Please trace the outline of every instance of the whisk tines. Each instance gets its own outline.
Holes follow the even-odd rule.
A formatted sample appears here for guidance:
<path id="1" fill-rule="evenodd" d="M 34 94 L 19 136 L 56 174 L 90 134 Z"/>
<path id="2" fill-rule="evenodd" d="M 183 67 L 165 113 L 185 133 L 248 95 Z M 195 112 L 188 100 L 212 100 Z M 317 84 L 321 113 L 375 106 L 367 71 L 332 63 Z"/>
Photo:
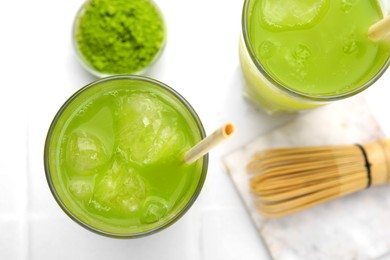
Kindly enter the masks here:
<path id="1" fill-rule="evenodd" d="M 389 172 L 390 166 L 390 141 L 386 140 L 379 141 L 363 145 L 326 146 L 271 149 L 255 153 L 252 159 L 247 166 L 247 172 L 252 175 L 250 182 L 251 190 L 261 214 L 267 217 L 280 217 L 317 204 L 375 185 L 390 182 Z"/>

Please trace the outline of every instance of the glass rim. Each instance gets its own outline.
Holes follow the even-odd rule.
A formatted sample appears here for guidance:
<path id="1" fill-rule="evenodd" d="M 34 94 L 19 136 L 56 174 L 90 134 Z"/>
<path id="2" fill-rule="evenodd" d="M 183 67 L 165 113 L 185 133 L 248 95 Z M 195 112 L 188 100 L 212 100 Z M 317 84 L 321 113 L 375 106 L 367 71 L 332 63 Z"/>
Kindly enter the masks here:
<path id="1" fill-rule="evenodd" d="M 343 93 L 338 94 L 326 95 L 317 95 L 309 94 L 294 90 L 288 87 L 284 84 L 271 75 L 267 70 L 262 64 L 260 60 L 256 55 L 249 36 L 248 23 L 248 15 L 250 2 L 258 0 L 245 0 L 243 5 L 241 22 L 242 26 L 242 35 L 244 42 L 245 47 L 249 55 L 251 60 L 258 70 L 272 85 L 277 87 L 278 89 L 286 92 L 290 95 L 299 98 L 310 101 L 316 101 L 323 102 L 334 101 L 344 99 L 350 97 L 359 93 L 366 89 L 378 80 L 384 73 L 390 64 L 390 55 L 388 55 L 386 62 L 382 66 L 370 79 L 358 87 Z M 381 10 L 383 11 L 383 7 L 380 5 Z"/>
<path id="2" fill-rule="evenodd" d="M 101 235 L 114 238 L 137 238 L 153 234 L 170 226 L 182 217 L 192 206 L 198 197 L 203 187 L 207 173 L 209 157 L 207 153 L 203 158 L 201 173 L 197 186 L 190 198 L 183 208 L 169 220 L 154 228 L 146 231 L 134 233 L 121 233 L 109 232 L 96 228 L 81 220 L 67 207 L 58 194 L 51 177 L 49 162 L 49 151 L 52 135 L 58 121 L 62 114 L 75 99 L 85 91 L 101 84 L 105 82 L 114 81 L 119 79 L 141 81 L 153 84 L 154 86 L 167 91 L 175 97 L 178 102 L 182 103 L 191 115 L 196 124 L 202 139 L 203 139 L 207 136 L 202 123 L 198 115 L 188 101 L 175 90 L 167 85 L 157 80 L 148 77 L 136 75 L 115 75 L 93 81 L 80 89 L 68 98 L 60 108 L 53 119 L 50 126 L 46 137 L 44 149 L 44 166 L 46 179 L 51 192 L 57 203 L 66 214 L 75 222 L 88 230 Z"/>
<path id="3" fill-rule="evenodd" d="M 78 44 L 75 36 L 78 25 L 79 19 L 85 10 L 86 5 L 91 1 L 87 0 L 80 6 L 74 18 L 72 27 L 71 36 L 72 45 L 73 49 L 76 54 L 77 59 L 84 69 L 94 76 L 101 78 L 117 75 L 119 74 L 101 72 L 89 64 L 78 47 Z M 155 2 L 154 0 L 149 0 L 151 4 L 155 7 L 162 21 L 164 36 L 163 40 L 159 49 L 149 63 L 143 67 L 136 71 L 130 71 L 122 74 L 141 75 L 151 68 L 159 59 L 164 51 L 167 43 L 168 34 L 167 23 L 165 18 L 159 6 Z"/>

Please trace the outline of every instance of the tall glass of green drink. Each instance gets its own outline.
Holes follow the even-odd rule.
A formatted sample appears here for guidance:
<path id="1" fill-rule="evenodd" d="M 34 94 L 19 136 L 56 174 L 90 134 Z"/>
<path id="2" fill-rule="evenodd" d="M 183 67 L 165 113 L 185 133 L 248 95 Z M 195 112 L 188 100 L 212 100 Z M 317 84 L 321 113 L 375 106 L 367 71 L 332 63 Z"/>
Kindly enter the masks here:
<path id="1" fill-rule="evenodd" d="M 389 43 L 370 41 L 367 36 L 368 28 L 381 19 L 386 13 L 383 3 L 376 0 L 311 0 L 305 1 L 291 0 L 245 0 L 242 18 L 242 36 L 240 42 L 240 60 L 242 70 L 247 82 L 245 90 L 246 96 L 270 113 L 281 111 L 296 111 L 310 109 L 357 94 L 371 85 L 383 74 L 390 63 L 390 50 Z"/>
<path id="2" fill-rule="evenodd" d="M 89 84 L 77 92 L 60 108 L 51 125 L 46 139 L 44 161 L 47 180 L 52 193 L 57 202 L 67 215 L 79 224 L 92 231 L 107 236 L 123 238 L 132 238 L 147 235 L 163 229 L 178 220 L 190 207 L 196 199 L 203 185 L 207 173 L 208 159 L 207 155 L 190 165 L 183 163 L 183 154 L 205 137 L 204 129 L 196 113 L 187 101 L 171 88 L 160 82 L 146 77 L 121 75 L 105 78 Z"/>

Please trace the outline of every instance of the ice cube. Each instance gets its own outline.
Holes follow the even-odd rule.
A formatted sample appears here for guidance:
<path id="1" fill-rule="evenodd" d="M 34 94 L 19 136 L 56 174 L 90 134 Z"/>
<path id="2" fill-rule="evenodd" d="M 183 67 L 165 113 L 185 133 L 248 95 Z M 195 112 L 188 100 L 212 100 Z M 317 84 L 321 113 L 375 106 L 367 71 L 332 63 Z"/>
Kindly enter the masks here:
<path id="1" fill-rule="evenodd" d="M 305 65 L 307 61 L 311 56 L 312 55 L 309 47 L 303 44 L 298 44 L 292 51 L 292 55 L 294 62 L 295 65 L 298 66 L 305 66 Z"/>
<path id="2" fill-rule="evenodd" d="M 89 175 L 93 173 L 97 172 L 98 168 L 103 165 L 107 163 L 108 157 L 105 147 L 97 137 L 92 134 L 82 130 L 79 130 L 72 133 L 69 139 L 67 147 L 66 156 L 68 165 L 72 168 L 75 173 L 81 175 Z"/>
<path id="3" fill-rule="evenodd" d="M 299 79 L 304 80 L 308 73 L 307 70 L 307 64 L 312 55 L 311 51 L 309 47 L 303 44 L 298 44 L 298 45 L 292 48 L 291 49 L 286 58 L 287 61 L 291 68 L 291 73 L 296 77 Z"/>
<path id="4" fill-rule="evenodd" d="M 146 201 L 143 208 L 143 214 L 141 220 L 142 223 L 150 224 L 158 221 L 163 218 L 167 214 L 168 210 L 168 202 L 163 199 L 163 198 L 156 197 L 152 196 L 154 197 L 149 197 Z"/>
<path id="5" fill-rule="evenodd" d="M 355 4 L 356 2 L 356 0 L 341 0 L 341 10 L 345 13 L 349 13 Z"/>
<path id="6" fill-rule="evenodd" d="M 355 54 L 359 53 L 360 47 L 361 45 L 356 35 L 358 34 L 354 31 L 346 33 L 342 36 L 342 49 L 343 53 L 350 55 L 351 54 Z"/>
<path id="7" fill-rule="evenodd" d="M 258 49 L 258 52 L 261 58 L 265 59 L 269 59 L 270 58 L 274 55 L 276 48 L 275 44 L 269 41 L 265 41 L 261 43 Z"/>
<path id="8" fill-rule="evenodd" d="M 99 139 L 100 143 L 106 152 L 108 157 L 111 157 L 112 153 L 114 149 L 115 138 L 114 129 L 114 120 L 113 116 L 114 111 L 109 106 L 95 105 L 91 110 L 83 108 L 88 111 L 88 115 L 82 118 L 83 123 L 78 126 L 77 130 L 81 130 Z"/>
<path id="9" fill-rule="evenodd" d="M 130 96 L 120 99 L 119 105 L 118 134 L 118 144 L 120 149 L 127 155 L 127 159 L 134 161 L 140 164 L 150 164 L 159 161 L 171 159 L 175 159 L 175 155 L 181 150 L 186 143 L 186 137 L 178 126 L 181 119 L 178 113 L 172 108 L 156 97 L 145 94 L 134 94 Z"/>
<path id="10" fill-rule="evenodd" d="M 69 182 L 68 187 L 69 190 L 71 194 L 72 194 L 78 199 L 82 201 L 87 201 L 91 198 L 94 186 L 94 181 L 93 177 L 72 177 Z"/>
<path id="11" fill-rule="evenodd" d="M 308 28 L 312 27 L 317 21 L 319 21 L 326 11 L 330 0 L 304 0 L 306 1 L 298 0 L 264 0 L 263 3 L 261 17 L 263 24 L 268 28 L 272 30 L 284 31 L 286 30 Z"/>
<path id="12" fill-rule="evenodd" d="M 359 51 L 359 48 L 358 41 L 354 39 L 350 39 L 349 41 L 345 42 L 342 48 L 342 49 L 345 54 L 351 54 L 355 53 Z"/>
<path id="13" fill-rule="evenodd" d="M 143 205 L 146 195 L 146 187 L 144 181 L 136 171 L 128 166 L 122 160 L 116 159 L 109 170 L 100 176 L 100 180 L 98 180 L 95 188 L 91 206 L 98 210 L 109 210 L 126 214 L 131 214 L 137 212 Z"/>

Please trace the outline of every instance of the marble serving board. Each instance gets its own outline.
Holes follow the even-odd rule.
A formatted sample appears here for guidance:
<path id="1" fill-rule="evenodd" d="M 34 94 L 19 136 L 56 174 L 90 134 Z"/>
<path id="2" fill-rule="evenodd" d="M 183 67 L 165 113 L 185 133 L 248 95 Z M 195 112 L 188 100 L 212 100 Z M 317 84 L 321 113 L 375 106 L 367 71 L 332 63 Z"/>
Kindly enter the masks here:
<path id="1" fill-rule="evenodd" d="M 277 219 L 268 219 L 260 216 L 256 210 L 249 191 L 249 178 L 245 170 L 246 165 L 255 151 L 277 147 L 287 147 L 311 145 L 348 144 L 369 142 L 384 137 L 383 132 L 367 106 L 364 97 L 360 96 L 332 104 L 299 116 L 293 121 L 252 141 L 243 147 L 224 157 L 223 160 L 227 170 L 252 219 L 269 251 L 270 257 L 274 259 L 383 259 L 390 256 L 390 186 L 372 187 L 368 189 Z"/>

